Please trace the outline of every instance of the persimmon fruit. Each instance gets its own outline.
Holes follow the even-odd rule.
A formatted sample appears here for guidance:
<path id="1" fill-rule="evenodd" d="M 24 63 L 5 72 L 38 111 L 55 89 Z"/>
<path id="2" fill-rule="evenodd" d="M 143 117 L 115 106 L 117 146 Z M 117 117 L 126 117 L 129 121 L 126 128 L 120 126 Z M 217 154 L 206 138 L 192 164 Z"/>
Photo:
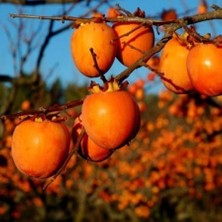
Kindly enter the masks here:
<path id="1" fill-rule="evenodd" d="M 116 56 L 120 62 L 124 65 L 128 67 L 134 63 L 140 58 L 142 57 L 144 53 L 153 47 L 154 43 L 154 34 L 152 26 L 146 25 L 142 25 L 138 23 L 132 22 L 122 23 L 124 22 L 117 22 L 112 26 L 115 31 L 118 37 L 117 42 L 117 52 Z"/>
<path id="2" fill-rule="evenodd" d="M 107 10 L 106 16 L 108 17 L 106 18 L 116 18 L 120 16 L 122 16 L 122 14 L 117 8 L 111 7 Z"/>
<path id="3" fill-rule="evenodd" d="M 79 26 L 73 33 L 71 37 L 71 52 L 74 63 L 78 70 L 84 75 L 88 77 L 97 77 L 107 72 L 113 63 L 115 58 L 117 47 L 116 41 L 114 41 L 117 37 L 113 29 L 109 25 L 104 22 L 90 22 L 88 23 L 84 23 Z"/>
<path id="4" fill-rule="evenodd" d="M 198 6 L 197 11 L 198 14 L 202 14 L 207 13 L 208 9 L 208 7 L 205 1 L 204 3 L 202 3 Z"/>
<path id="5" fill-rule="evenodd" d="M 18 125 L 16 127 L 13 133 L 12 139 L 11 154 L 14 162 L 17 168 L 23 173 L 29 176 L 37 178 L 46 178 L 52 176 L 56 171 L 62 164 L 66 158 L 69 152 L 70 140 L 70 135 L 68 129 L 64 123 L 49 121 L 51 120 L 44 120 L 38 119 L 36 120 L 25 120 Z"/>
<path id="6" fill-rule="evenodd" d="M 156 55 L 152 57 L 147 61 L 146 65 L 147 63 L 148 67 L 150 67 L 152 69 L 158 69 L 160 61 L 160 60 L 159 56 L 156 56 Z"/>
<path id="7" fill-rule="evenodd" d="M 85 135 L 82 140 L 81 143 L 81 145 L 78 151 L 78 153 L 85 159 L 94 162 L 99 162 L 103 161 L 108 158 L 113 154 L 114 150 L 108 149 L 106 149 L 98 145 L 89 138 L 88 135 Z"/>
<path id="8" fill-rule="evenodd" d="M 99 91 L 94 93 L 87 96 L 86 97 L 82 105 L 82 122 L 85 130 L 90 139 L 98 145 L 104 148 L 109 149 L 116 149 L 121 147 L 130 141 L 137 133 L 139 129 L 140 121 L 140 115 L 138 106 L 135 100 L 131 94 L 127 91 L 121 89 L 117 90 L 110 90 L 110 86 L 108 89 Z"/>
<path id="9" fill-rule="evenodd" d="M 156 76 L 156 73 L 154 72 L 149 72 L 147 75 L 147 80 L 150 81 L 154 81 Z"/>
<path id="10" fill-rule="evenodd" d="M 207 96 L 214 96 L 221 95 L 222 93 L 222 78 L 221 71 L 222 51 L 222 47 L 220 46 L 216 46 L 215 44 L 211 43 L 199 43 L 201 44 L 196 44 L 190 51 L 188 54 L 187 59 L 187 70 L 190 78 L 194 87 L 199 93 L 204 95 Z"/>
<path id="11" fill-rule="evenodd" d="M 167 42 L 162 51 L 160 58 L 159 70 L 163 75 L 164 76 L 160 79 L 166 88 L 175 93 L 185 93 L 193 90 L 193 86 L 189 76 L 187 72 L 187 68 L 186 64 L 187 56 L 189 52 L 189 50 L 186 46 L 186 42 L 183 42 L 183 40 L 176 36 L 174 36 Z"/>
<path id="12" fill-rule="evenodd" d="M 24 100 L 21 104 L 21 109 L 22 111 L 26 111 L 30 109 L 31 107 L 31 102 L 30 101 L 26 99 L 27 100 Z"/>
<path id="13" fill-rule="evenodd" d="M 101 147 L 96 144 L 90 139 L 86 133 L 85 132 L 81 140 L 80 145 L 77 151 L 78 154 L 83 158 L 89 161 L 95 162 L 99 162 L 103 161 L 111 156 L 114 151 L 115 150 L 107 149 Z M 72 130 L 72 138 L 74 143 L 76 143 L 77 139 L 80 134 L 82 127 L 83 127 L 82 122 L 80 117 L 77 117 L 74 122 Z"/>
<path id="14" fill-rule="evenodd" d="M 170 9 L 168 10 L 164 10 L 161 15 L 161 19 L 164 21 L 172 21 L 177 19 L 177 14 L 175 9 Z"/>

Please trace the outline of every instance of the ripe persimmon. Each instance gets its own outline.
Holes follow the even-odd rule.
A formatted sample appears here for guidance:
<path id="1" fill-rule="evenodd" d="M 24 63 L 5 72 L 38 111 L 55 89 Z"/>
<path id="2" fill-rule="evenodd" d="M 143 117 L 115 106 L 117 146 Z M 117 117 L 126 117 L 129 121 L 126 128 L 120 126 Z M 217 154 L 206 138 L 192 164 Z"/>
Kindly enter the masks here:
<path id="1" fill-rule="evenodd" d="M 124 22 L 118 22 L 113 25 L 113 28 L 117 34 L 118 37 L 117 42 L 117 55 L 116 55 L 118 59 L 123 65 L 128 66 L 132 65 L 134 63 L 140 58 L 142 57 L 145 52 L 149 50 L 153 46 L 154 42 L 154 33 L 152 27 L 153 26 L 146 25 L 142 25 L 138 23 L 132 22 L 122 23 Z"/>
<path id="2" fill-rule="evenodd" d="M 96 144 L 90 139 L 86 133 L 85 132 L 81 140 L 80 145 L 77 151 L 78 154 L 83 158 L 90 161 L 95 162 L 100 162 L 110 157 L 114 151 L 115 150 L 107 149 L 101 147 Z M 73 142 L 76 143 L 77 139 L 80 134 L 81 130 L 83 126 L 82 125 L 81 117 L 77 117 L 74 122 L 72 130 L 72 134 Z"/>
<path id="3" fill-rule="evenodd" d="M 192 90 L 193 88 L 190 78 L 187 72 L 186 62 L 188 53 L 189 53 L 189 49 L 186 47 L 186 43 L 185 41 L 184 43 L 182 38 L 181 40 L 179 36 L 175 36 L 167 42 L 162 51 L 162 53 L 160 58 L 159 71 L 164 75 L 161 79 L 166 88 L 174 92 L 175 93 L 185 93 Z"/>
<path id="4" fill-rule="evenodd" d="M 147 61 L 146 65 L 147 63 L 148 67 L 150 67 L 152 69 L 157 70 L 159 67 L 160 60 L 159 56 L 156 56 L 156 55 L 152 57 Z"/>
<path id="5" fill-rule="evenodd" d="M 200 4 L 199 5 L 197 9 L 197 14 L 202 14 L 207 13 L 208 9 L 208 7 L 206 3 L 207 2 L 204 2 Z"/>
<path id="6" fill-rule="evenodd" d="M 196 45 L 192 48 L 188 54 L 187 59 L 187 70 L 193 85 L 196 90 L 200 93 L 207 96 L 214 96 L 221 95 L 222 93 L 222 81 L 221 68 L 222 54 L 222 50 L 221 46 L 216 46 L 215 44 L 211 43 L 201 43 Z"/>
<path id="7" fill-rule="evenodd" d="M 113 29 L 108 25 L 104 22 L 91 22 L 87 23 L 82 23 L 73 33 L 71 39 L 71 51 L 73 60 L 78 70 L 84 75 L 88 77 L 97 77 L 107 72 L 113 63 L 115 58 L 117 47 L 116 41 L 114 41 L 117 37 Z"/>
<path id="8" fill-rule="evenodd" d="M 52 176 L 56 171 L 62 164 L 68 155 L 70 143 L 70 137 L 68 129 L 63 123 L 46 120 L 36 119 L 38 120 L 25 120 L 18 125 L 16 127 L 13 133 L 11 151 L 12 157 L 17 168 L 23 173 L 29 176 L 37 178 L 46 178 Z"/>
<path id="9" fill-rule="evenodd" d="M 118 16 L 122 16 L 122 14 L 117 8 L 111 7 L 107 10 L 106 16 L 108 17 L 106 18 L 117 18 Z"/>
<path id="10" fill-rule="evenodd" d="M 113 154 L 114 150 L 110 149 L 106 149 L 98 145 L 91 140 L 88 136 L 89 135 L 85 135 L 82 140 L 80 148 L 78 150 L 78 154 L 84 158 L 85 159 L 94 162 L 99 162 L 103 161 L 108 158 Z"/>
<path id="11" fill-rule="evenodd" d="M 21 103 L 21 110 L 26 111 L 30 109 L 31 107 L 31 102 L 27 99 L 25 100 Z"/>
<path id="12" fill-rule="evenodd" d="M 137 133 L 139 129 L 140 121 L 140 115 L 138 106 L 135 100 L 131 94 L 127 91 L 119 89 L 111 89 L 110 84 L 107 90 L 102 90 L 89 95 L 85 99 L 82 106 L 82 122 L 85 130 L 90 139 L 98 145 L 104 148 L 109 149 L 116 149 L 121 147 L 130 141 Z"/>
<path id="13" fill-rule="evenodd" d="M 170 9 L 168 10 L 164 10 L 161 15 L 161 19 L 164 21 L 172 21 L 177 19 L 177 14 L 175 9 Z"/>

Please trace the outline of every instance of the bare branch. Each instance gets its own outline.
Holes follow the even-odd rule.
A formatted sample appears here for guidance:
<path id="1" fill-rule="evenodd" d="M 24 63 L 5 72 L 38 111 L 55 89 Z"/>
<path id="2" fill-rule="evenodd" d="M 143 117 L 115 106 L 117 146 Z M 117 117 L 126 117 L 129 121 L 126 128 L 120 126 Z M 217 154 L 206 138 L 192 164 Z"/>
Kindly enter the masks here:
<path id="1" fill-rule="evenodd" d="M 104 17 L 104 21 L 109 22 L 134 22 L 146 24 L 148 25 L 161 26 L 165 25 L 174 26 L 174 29 L 178 29 L 181 28 L 181 24 L 188 25 L 215 19 L 222 19 L 222 9 L 218 7 L 216 8 L 214 5 L 214 9 L 217 8 L 214 11 L 205 13 L 206 14 L 199 14 L 191 16 L 187 16 L 173 21 L 165 21 L 146 18 L 143 18 L 135 16 L 129 17 L 125 16 L 125 17 L 112 18 L 108 18 Z M 9 15 L 13 18 L 23 18 L 32 19 L 51 20 L 60 21 L 62 22 L 69 21 L 81 23 L 85 23 L 93 20 L 94 18 L 75 17 L 73 16 L 44 16 L 38 15 L 18 14 L 11 14 Z"/>
<path id="2" fill-rule="evenodd" d="M 82 139 L 85 133 L 85 131 L 83 127 L 82 129 L 73 148 L 71 150 L 68 156 L 62 165 L 57 171 L 50 179 L 49 177 L 49 181 L 44 185 L 43 190 L 46 190 L 49 185 L 57 178 L 57 176 L 61 174 L 65 169 L 72 156 L 73 155 L 75 154 L 79 147 Z"/>
<path id="3" fill-rule="evenodd" d="M 54 35 L 52 31 L 54 23 L 53 19 L 52 21 L 51 19 L 48 29 L 48 33 L 45 38 L 45 39 L 40 49 L 40 50 L 37 60 L 36 66 L 36 70 L 39 70 L 40 65 L 43 58 L 43 55 L 46 48 L 49 42 L 51 37 Z"/>
<path id="4" fill-rule="evenodd" d="M 0 0 L 0 3 L 5 3 L 19 5 L 34 6 L 50 4 L 61 4 L 70 3 L 74 4 L 72 3 L 78 3 L 86 1 L 84 0 L 34 0 L 36 1 L 30 0 Z"/>
<path id="5" fill-rule="evenodd" d="M 12 83 L 14 78 L 9 76 L 9 75 L 4 74 L 0 74 L 0 82 L 11 82 Z"/>
<path id="6" fill-rule="evenodd" d="M 127 78 L 128 78 L 133 71 L 138 68 L 144 65 L 145 60 L 146 61 L 150 58 L 155 54 L 159 52 L 164 46 L 167 41 L 173 36 L 169 34 L 166 34 L 165 37 L 160 40 L 156 45 L 146 52 L 145 51 L 144 55 L 133 64 L 118 75 L 115 78 L 117 81 L 122 82 Z"/>
<path id="7" fill-rule="evenodd" d="M 50 23 L 48 29 L 48 34 L 47 34 L 43 43 L 40 49 L 40 51 L 37 60 L 36 66 L 36 70 L 39 70 L 41 63 L 41 62 L 43 58 L 44 52 L 46 49 L 52 37 L 53 37 L 67 30 L 72 27 L 72 23 L 70 23 L 67 25 L 61 28 L 54 31 L 53 30 L 54 21 L 58 19 L 49 19 L 50 21 Z M 103 0 L 93 8 L 93 10 L 99 7 L 107 1 Z M 59 18 L 64 17 L 64 18 L 68 17 L 70 16 L 56 16 L 53 18 Z M 92 9 L 88 11 L 87 11 L 84 16 L 85 16 L 90 13 L 91 13 Z M 40 19 L 44 19 L 46 17 L 42 15 Z M 50 16 L 46 16 L 47 18 L 50 18 Z M 62 18 L 62 22 L 65 22 L 63 21 L 67 19 L 65 19 L 63 20 Z M 63 13 L 65 13 L 65 14 L 69 11 Z M 32 15 L 30 16 L 34 18 Z M 72 8 L 68 9 L 69 10 Z M 13 15 L 12 17 L 14 17 Z"/>
<path id="8" fill-rule="evenodd" d="M 91 53 L 94 64 L 94 66 L 100 75 L 101 80 L 105 83 L 106 81 L 107 83 L 107 81 L 104 75 L 104 71 L 100 69 L 97 62 L 97 57 L 96 59 L 97 56 L 93 49 L 94 48 L 90 48 L 90 53 Z"/>
<path id="9" fill-rule="evenodd" d="M 44 114 L 45 115 L 51 115 L 51 113 L 53 113 L 65 110 L 71 108 L 75 107 L 82 104 L 83 102 L 83 100 L 75 100 L 59 105 L 55 105 L 47 107 L 41 107 L 37 110 L 32 110 L 24 111 L 7 115 L 2 115 L 1 114 L 0 119 L 4 120 L 7 119 L 13 119 L 18 117 L 33 116 L 35 115 L 36 116 Z"/>
<path id="10" fill-rule="evenodd" d="M 17 51 L 14 43 L 14 39 L 11 34 L 7 26 L 3 25 L 2 26 L 4 30 L 8 40 L 10 44 L 10 49 L 12 57 L 14 71 L 16 72 L 17 70 L 17 62 L 16 64 Z"/>

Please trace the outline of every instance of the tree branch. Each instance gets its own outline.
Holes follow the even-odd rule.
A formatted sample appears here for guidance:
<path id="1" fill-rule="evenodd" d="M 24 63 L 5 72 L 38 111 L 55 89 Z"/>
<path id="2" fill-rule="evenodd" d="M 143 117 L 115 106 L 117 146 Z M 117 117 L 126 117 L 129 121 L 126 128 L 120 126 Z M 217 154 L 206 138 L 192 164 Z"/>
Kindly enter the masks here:
<path id="1" fill-rule="evenodd" d="M 12 83 L 14 79 L 14 78 L 9 76 L 9 75 L 4 74 L 0 74 L 0 82 L 8 82 Z"/>
<path id="2" fill-rule="evenodd" d="M 153 55 L 157 53 L 163 48 L 165 44 L 172 36 L 172 35 L 167 33 L 157 44 L 148 51 L 144 53 L 142 57 L 139 59 L 133 64 L 118 75 L 115 78 L 117 81 L 122 82 L 128 77 L 129 77 L 132 72 L 136 69 L 144 65 L 145 62 Z"/>
<path id="3" fill-rule="evenodd" d="M 59 4 L 72 3 L 76 3 L 74 4 L 86 1 L 84 0 L 0 0 L 0 3 L 11 4 L 19 5 L 34 6 L 49 4 Z"/>
<path id="4" fill-rule="evenodd" d="M 49 115 L 49 116 L 53 113 L 59 112 L 64 110 L 72 108 L 82 104 L 83 102 L 83 100 L 74 100 L 61 105 L 55 105 L 47 107 L 41 107 L 37 110 L 31 110 L 19 112 L 11 114 L 5 115 L 0 115 L 0 119 L 4 120 L 7 119 L 13 119 L 19 117 L 33 116 L 44 115 Z"/>
<path id="5" fill-rule="evenodd" d="M 143 18 L 135 16 L 130 17 L 124 16 L 126 17 L 110 18 L 104 17 L 103 20 L 107 22 L 133 22 L 142 23 L 147 25 L 160 26 L 166 25 L 170 26 L 174 26 L 174 29 L 178 29 L 181 28 L 181 24 L 186 25 L 188 25 L 215 19 L 222 19 L 222 8 L 214 6 L 212 6 L 214 10 L 215 11 L 208 12 L 204 14 L 199 14 L 191 16 L 187 16 L 173 21 L 165 21 L 147 18 Z M 93 20 L 94 18 L 75 17 L 73 16 L 44 16 L 38 15 L 18 14 L 11 14 L 9 15 L 13 18 L 24 18 L 31 19 L 50 20 L 54 20 L 63 22 L 68 21 L 76 22 L 81 23 L 85 23 Z"/>

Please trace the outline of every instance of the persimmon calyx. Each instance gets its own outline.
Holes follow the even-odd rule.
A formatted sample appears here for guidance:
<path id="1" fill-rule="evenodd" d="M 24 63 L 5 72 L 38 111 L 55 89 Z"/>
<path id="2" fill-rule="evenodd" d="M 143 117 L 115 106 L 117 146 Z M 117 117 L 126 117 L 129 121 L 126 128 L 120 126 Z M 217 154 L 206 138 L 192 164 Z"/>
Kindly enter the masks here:
<path id="1" fill-rule="evenodd" d="M 115 78 L 111 78 L 111 79 L 105 82 L 103 86 L 101 86 L 97 83 L 93 81 L 92 81 L 88 89 L 90 93 L 93 93 L 108 92 L 118 91 L 124 89 L 128 86 L 128 82 L 126 81 L 120 84 Z"/>

